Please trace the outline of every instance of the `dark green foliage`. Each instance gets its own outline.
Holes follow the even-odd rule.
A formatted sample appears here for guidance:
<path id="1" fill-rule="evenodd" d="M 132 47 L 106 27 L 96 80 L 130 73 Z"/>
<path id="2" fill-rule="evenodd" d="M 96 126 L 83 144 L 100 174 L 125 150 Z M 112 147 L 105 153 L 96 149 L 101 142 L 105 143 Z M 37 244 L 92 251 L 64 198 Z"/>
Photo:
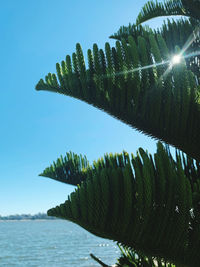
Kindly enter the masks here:
<path id="1" fill-rule="evenodd" d="M 157 1 L 150 1 L 144 6 L 137 19 L 137 24 L 121 27 L 118 32 L 110 37 L 117 40 L 114 48 L 105 43 L 105 52 L 95 44 L 87 53 L 88 64 L 86 64 L 80 44 L 76 45 L 76 52 L 61 62 L 56 64 L 57 75 L 50 73 L 36 85 L 36 90 L 45 90 L 59 93 L 79 99 L 104 111 L 127 124 L 148 135 L 176 147 L 176 157 L 171 156 L 168 145 L 164 148 L 162 143 L 158 143 L 156 152 L 153 157 L 140 147 L 136 156 L 125 153 L 107 155 L 90 165 L 86 158 L 69 152 L 65 157 L 61 157 L 42 173 L 41 176 L 48 177 L 68 184 L 77 185 L 76 190 L 68 198 L 66 202 L 48 211 L 49 215 L 69 220 L 78 224 L 95 235 L 117 241 L 123 254 L 118 261 L 118 266 L 151 267 L 176 267 L 198 267 L 200 260 L 200 150 L 200 133 L 199 129 L 200 115 L 200 23 L 200 0 L 168 0 L 161 3 Z M 189 16 L 189 19 L 167 20 L 160 29 L 154 30 L 138 24 L 152 18 L 169 15 L 180 15 Z M 180 63 L 176 65 L 171 63 L 173 54 L 179 54 L 183 56 Z"/>
<path id="2" fill-rule="evenodd" d="M 131 159 L 125 151 L 122 154 L 108 155 L 96 162 L 85 170 L 86 179 L 81 182 L 75 192 L 71 194 L 69 200 L 57 207 L 48 211 L 48 215 L 64 218 L 75 222 L 91 232 L 99 236 L 115 240 L 124 245 L 142 253 L 150 257 L 153 255 L 159 259 L 163 259 L 178 264 L 193 266 L 197 266 L 200 259 L 198 251 L 194 252 L 196 248 L 195 244 L 199 242 L 200 237 L 195 235 L 200 219 L 198 213 L 199 209 L 198 202 L 200 198 L 200 191 L 199 184 L 197 179 L 199 171 L 199 163 L 177 152 L 175 161 L 161 143 L 158 143 L 157 153 L 153 157 L 140 148 L 135 158 L 132 154 Z M 58 167 L 53 171 L 56 172 L 61 167 Z M 187 177 L 188 172 L 190 172 L 190 177 Z M 72 172 L 70 176 L 75 177 Z M 190 256 L 192 252 L 192 259 Z M 71 165 L 71 159 L 69 161 Z"/>

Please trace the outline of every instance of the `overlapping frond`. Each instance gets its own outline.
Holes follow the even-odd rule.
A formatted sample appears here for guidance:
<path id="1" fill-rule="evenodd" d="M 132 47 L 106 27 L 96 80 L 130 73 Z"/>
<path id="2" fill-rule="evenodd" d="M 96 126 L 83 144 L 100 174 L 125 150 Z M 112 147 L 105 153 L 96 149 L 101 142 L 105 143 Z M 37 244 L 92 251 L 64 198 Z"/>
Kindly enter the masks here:
<path id="1" fill-rule="evenodd" d="M 145 38 L 149 38 L 148 37 L 150 33 L 154 33 L 154 30 L 147 26 L 143 26 L 129 23 L 129 25 L 127 26 L 121 26 L 117 33 L 112 34 L 109 38 L 119 40 L 126 39 L 124 40 L 128 41 L 128 36 L 132 35 L 131 36 L 135 39 L 133 40 L 137 40 L 138 36 L 141 36 Z"/>
<path id="2" fill-rule="evenodd" d="M 111 155 L 107 155 L 94 164 L 87 173 L 87 177 L 70 196 L 66 202 L 48 211 L 48 215 L 55 216 L 75 222 L 92 233 L 101 237 L 112 239 L 117 241 L 124 246 L 129 247 L 148 257 L 155 257 L 179 264 L 195 267 L 198 265 L 200 259 L 199 250 L 200 240 L 199 227 L 200 219 L 199 212 L 200 190 L 199 179 L 195 181 L 195 178 L 189 179 L 185 174 L 185 164 L 188 165 L 185 157 L 185 163 L 178 152 L 175 161 L 159 142 L 157 150 L 153 157 L 140 148 L 136 156 L 129 156 L 125 151 L 121 154 Z M 189 164 L 188 171 L 197 174 L 197 170 L 192 159 L 188 159 Z"/>
<path id="3" fill-rule="evenodd" d="M 125 39 L 127 42 L 130 35 L 135 39 L 139 38 L 138 37 L 138 36 L 142 36 L 146 39 L 148 40 L 148 37 L 150 33 L 156 34 L 160 34 L 165 40 L 168 46 L 170 40 L 171 38 L 172 44 L 167 48 L 172 52 L 176 45 L 180 46 L 180 47 L 184 45 L 189 36 L 193 33 L 195 26 L 194 24 L 193 24 L 188 20 L 181 18 L 179 19 L 169 19 L 165 20 L 163 24 L 155 30 L 152 29 L 147 26 L 143 26 L 134 24 L 129 24 L 128 26 L 124 26 L 120 27 L 118 31 L 112 35 L 111 34 L 110 38 L 120 40 Z"/>
<path id="4" fill-rule="evenodd" d="M 81 46 L 77 43 L 76 52 L 71 57 L 67 55 L 66 60 L 56 65 L 57 71 L 57 75 L 49 73 L 44 80 L 40 80 L 36 87 L 37 90 L 44 90 L 56 92 L 80 99 L 104 111 L 137 129 L 151 136 L 166 142 L 180 149 L 196 159 L 200 159 L 200 140 L 199 123 L 200 119 L 199 102 L 199 85 L 194 73 L 188 70 L 184 60 L 179 64 L 170 68 L 169 65 L 170 53 L 165 41 L 161 35 L 148 34 L 148 39 L 139 35 L 136 40 L 129 35 L 127 43 L 124 39 L 116 42 L 116 46 L 111 48 L 107 42 L 105 46 L 105 52 L 95 44 L 92 51 L 88 49 L 88 69 L 86 66 Z"/>
<path id="5" fill-rule="evenodd" d="M 118 245 L 121 251 L 121 256 L 118 260 L 117 264 L 115 264 L 119 267 L 161 267 L 176 267 L 175 265 L 163 260 L 158 259 L 154 257 L 148 257 L 144 255 L 136 253 L 135 251 L 127 247 L 125 247 Z"/>
<path id="6" fill-rule="evenodd" d="M 194 22 L 182 18 L 174 20 L 173 19 L 165 21 L 161 27 L 155 30 L 150 29 L 147 27 L 143 27 L 140 25 L 136 26 L 135 24 L 121 27 L 117 32 L 110 36 L 110 38 L 118 40 L 125 39 L 127 43 L 130 35 L 136 40 L 140 35 L 144 37 L 148 44 L 149 34 L 152 33 L 156 36 L 161 35 L 164 40 L 165 40 L 168 50 L 171 54 L 175 53 L 175 47 L 178 46 L 184 50 L 184 56 L 186 56 L 186 60 L 187 68 L 193 72 L 200 83 L 199 70 L 200 72 L 200 57 L 199 53 L 200 49 L 200 37 L 199 39 L 200 31 L 200 27 Z M 189 54 L 194 54 L 195 56 L 190 57 Z"/>
<path id="7" fill-rule="evenodd" d="M 70 152 L 65 154 L 67 156 L 58 158 L 57 161 L 52 164 L 41 173 L 40 176 L 46 177 L 65 183 L 73 185 L 77 185 L 79 184 L 86 179 L 86 172 L 87 170 L 87 173 L 90 168 L 90 166 L 86 156 L 78 155 L 74 153 Z"/>
<path id="8" fill-rule="evenodd" d="M 190 17 L 192 17 L 198 21 L 199 23 L 200 21 L 200 0 L 182 0 L 182 3 L 184 7 L 187 11 L 187 13 L 188 13 Z"/>

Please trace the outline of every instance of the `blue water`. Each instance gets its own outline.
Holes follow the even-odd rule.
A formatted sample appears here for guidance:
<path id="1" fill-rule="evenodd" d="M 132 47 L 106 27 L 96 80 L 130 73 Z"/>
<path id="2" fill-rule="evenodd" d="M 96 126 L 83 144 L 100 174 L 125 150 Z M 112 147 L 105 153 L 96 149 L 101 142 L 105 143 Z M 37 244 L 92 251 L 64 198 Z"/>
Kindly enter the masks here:
<path id="1" fill-rule="evenodd" d="M 90 258 L 89 254 L 92 253 L 104 262 L 109 265 L 116 263 L 116 259 L 120 256 L 119 250 L 114 242 L 99 238 L 89 233 L 82 228 L 70 222 L 61 220 L 49 221 L 41 221 L 14 221 L 0 222 L 0 266 L 12 267 L 13 266 L 22 266 L 20 267 L 29 266 L 29 267 L 36 266 L 46 267 L 69 266 L 81 266 L 79 267 L 100 266 L 95 261 Z"/>

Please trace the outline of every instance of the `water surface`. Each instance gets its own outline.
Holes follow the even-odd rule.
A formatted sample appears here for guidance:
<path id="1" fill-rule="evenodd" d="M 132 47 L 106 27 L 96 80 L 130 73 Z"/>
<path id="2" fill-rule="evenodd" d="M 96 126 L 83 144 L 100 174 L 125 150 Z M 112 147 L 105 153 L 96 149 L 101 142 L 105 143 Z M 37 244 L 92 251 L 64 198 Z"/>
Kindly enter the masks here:
<path id="1" fill-rule="evenodd" d="M 29 267 L 36 266 L 46 267 L 69 266 L 78 266 L 82 267 L 95 266 L 93 267 L 100 266 L 95 261 L 90 258 L 89 254 L 92 253 L 106 263 L 110 265 L 116 263 L 116 260 L 120 254 L 119 250 L 114 242 L 105 239 L 99 238 L 89 233 L 82 228 L 70 222 L 62 220 L 54 220 L 50 221 L 46 220 L 42 221 L 38 220 L 39 221 L 14 221 L 0 222 L 0 266 L 12 267 L 13 266 L 22 266 L 20 267 L 29 266 Z"/>

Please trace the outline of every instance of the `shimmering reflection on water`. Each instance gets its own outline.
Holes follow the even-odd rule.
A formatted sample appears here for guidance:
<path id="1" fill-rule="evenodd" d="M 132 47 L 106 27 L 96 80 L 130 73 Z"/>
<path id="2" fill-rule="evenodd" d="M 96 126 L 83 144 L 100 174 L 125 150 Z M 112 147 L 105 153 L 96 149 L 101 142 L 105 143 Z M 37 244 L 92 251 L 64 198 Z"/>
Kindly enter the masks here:
<path id="1" fill-rule="evenodd" d="M 67 221 L 56 220 L 54 221 L 18 221 L 0 222 L 0 266 L 12 267 L 13 266 L 20 266 L 22 267 L 27 266 L 31 267 L 35 266 L 39 267 L 76 266 L 84 267 L 95 266 L 93 267 L 100 266 L 90 258 L 89 254 L 92 253 L 103 260 L 106 263 L 110 265 L 115 263 L 120 253 L 114 242 L 99 238 L 89 233 L 80 227 Z"/>

